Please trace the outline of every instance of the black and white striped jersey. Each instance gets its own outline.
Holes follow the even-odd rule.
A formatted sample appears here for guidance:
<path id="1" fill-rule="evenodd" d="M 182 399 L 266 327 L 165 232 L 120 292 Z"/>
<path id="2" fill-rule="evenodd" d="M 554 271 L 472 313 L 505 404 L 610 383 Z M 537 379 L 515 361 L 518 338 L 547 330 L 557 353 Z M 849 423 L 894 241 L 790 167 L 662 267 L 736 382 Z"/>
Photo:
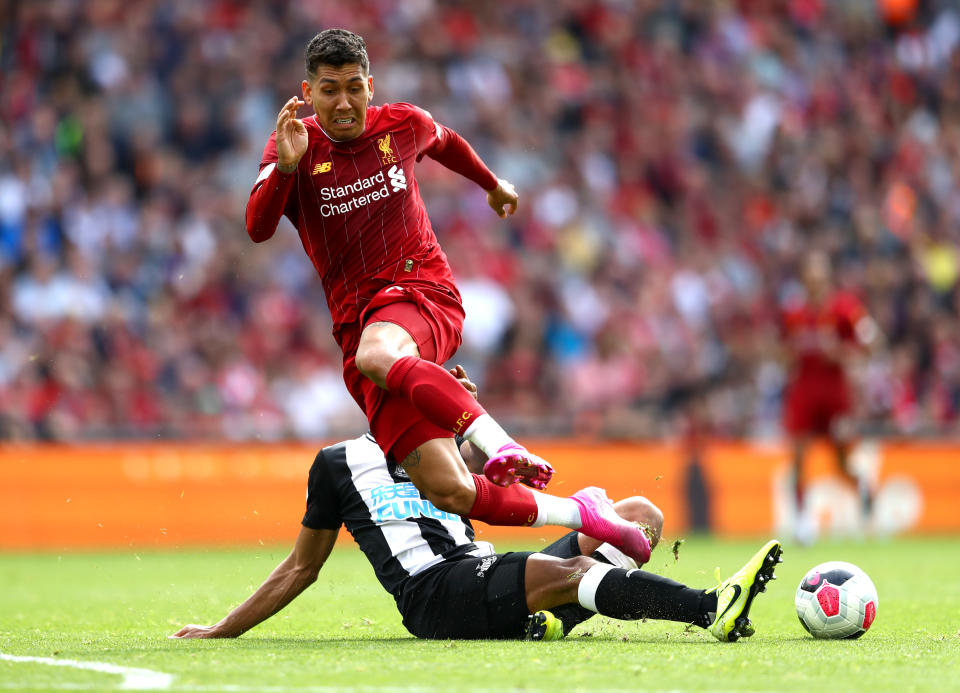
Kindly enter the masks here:
<path id="1" fill-rule="evenodd" d="M 309 473 L 306 511 L 302 524 L 311 529 L 337 529 L 344 524 L 368 559 L 385 589 L 397 596 L 403 583 L 407 578 L 443 561 L 473 556 L 492 556 L 495 549 L 487 542 L 474 542 L 474 530 L 467 519 L 438 509 L 423 497 L 401 468 L 391 471 L 381 450 L 370 434 L 321 449 Z"/>

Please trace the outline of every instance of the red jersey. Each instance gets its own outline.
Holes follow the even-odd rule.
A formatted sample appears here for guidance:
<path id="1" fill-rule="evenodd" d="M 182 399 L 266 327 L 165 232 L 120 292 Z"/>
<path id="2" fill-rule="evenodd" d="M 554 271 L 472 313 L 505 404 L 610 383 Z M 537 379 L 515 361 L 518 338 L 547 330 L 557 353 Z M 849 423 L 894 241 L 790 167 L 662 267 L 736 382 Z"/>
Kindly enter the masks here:
<path id="1" fill-rule="evenodd" d="M 784 336 L 794 355 L 794 378 L 798 380 L 816 379 L 828 380 L 845 378 L 842 365 L 824 351 L 823 344 L 825 339 L 849 343 L 857 343 L 856 325 L 867 313 L 857 297 L 849 292 L 837 291 L 830 295 L 822 304 L 814 305 L 805 302 L 790 306 L 786 309 L 783 319 Z"/>
<path id="2" fill-rule="evenodd" d="M 432 229 L 415 179 L 415 165 L 425 154 L 489 190 L 497 186 L 497 179 L 457 133 L 435 122 L 429 113 L 405 102 L 367 108 L 364 133 L 355 139 L 341 142 L 328 138 L 314 116 L 302 120 L 308 134 L 308 147 L 295 172 L 286 175 L 277 169 L 276 131 L 271 136 L 264 151 L 260 172 L 247 205 L 246 223 L 249 235 L 256 243 L 269 239 L 274 233 L 281 214 L 285 214 L 296 227 L 305 250 L 320 275 L 337 335 L 342 324 L 355 322 L 374 295 L 388 285 L 415 282 L 444 286 L 459 300 L 449 265 Z"/>

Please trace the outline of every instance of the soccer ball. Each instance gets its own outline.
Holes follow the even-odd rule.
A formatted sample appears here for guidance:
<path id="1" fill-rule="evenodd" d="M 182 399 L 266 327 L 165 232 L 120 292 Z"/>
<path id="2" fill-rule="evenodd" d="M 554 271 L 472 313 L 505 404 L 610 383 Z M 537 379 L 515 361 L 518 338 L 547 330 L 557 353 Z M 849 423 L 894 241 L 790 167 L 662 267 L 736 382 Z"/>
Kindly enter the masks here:
<path id="1" fill-rule="evenodd" d="M 876 617 L 878 605 L 878 596 L 872 581 L 861 569 L 850 563 L 839 561 L 831 561 L 816 566 L 807 572 L 796 591 L 795 604 L 800 623 L 813 637 L 823 639 L 852 639 L 861 637 L 870 627 Z"/>

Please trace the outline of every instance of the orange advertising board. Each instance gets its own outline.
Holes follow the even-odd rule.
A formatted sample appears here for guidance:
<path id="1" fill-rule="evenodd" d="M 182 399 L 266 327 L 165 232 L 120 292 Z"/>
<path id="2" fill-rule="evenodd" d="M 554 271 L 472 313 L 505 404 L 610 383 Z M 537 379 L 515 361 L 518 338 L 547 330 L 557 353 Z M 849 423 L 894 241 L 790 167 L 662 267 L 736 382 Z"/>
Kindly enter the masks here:
<path id="1" fill-rule="evenodd" d="M 154 444 L 29 445 L 0 447 L 0 550 L 78 547 L 166 547 L 293 541 L 303 513 L 307 473 L 319 446 L 306 444 Z M 636 444 L 546 440 L 526 442 L 558 469 L 549 491 L 565 496 L 587 485 L 603 486 L 614 499 L 638 494 L 647 496 L 664 511 L 666 537 L 703 527 L 724 535 L 761 534 L 783 530 L 790 521 L 790 496 L 786 482 L 790 454 L 784 446 L 718 442 L 706 445 L 695 466 L 682 446 L 669 443 Z M 960 532 L 960 445 L 951 443 L 865 443 L 855 454 L 855 462 L 878 490 L 876 512 L 884 517 L 885 531 Z M 837 476 L 827 449 L 812 448 L 805 473 L 810 485 L 809 498 L 825 531 L 847 531 L 857 498 Z M 478 534 L 484 539 L 528 539 L 532 545 L 558 535 L 554 529 L 492 528 L 478 524 Z"/>

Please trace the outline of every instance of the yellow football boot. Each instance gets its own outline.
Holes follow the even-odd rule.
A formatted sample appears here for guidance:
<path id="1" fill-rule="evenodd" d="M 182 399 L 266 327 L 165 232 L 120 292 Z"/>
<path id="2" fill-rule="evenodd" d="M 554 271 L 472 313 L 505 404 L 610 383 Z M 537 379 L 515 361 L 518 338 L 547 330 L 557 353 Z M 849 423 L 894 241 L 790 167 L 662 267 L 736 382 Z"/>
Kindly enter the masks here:
<path id="1" fill-rule="evenodd" d="M 754 634 L 755 630 L 748 617 L 749 610 L 754 598 L 758 593 L 766 590 L 766 583 L 775 579 L 774 570 L 776 565 L 781 562 L 782 549 L 779 541 L 771 540 L 763 547 L 736 573 L 713 588 L 717 595 L 717 616 L 708 629 L 719 641 L 732 642 L 742 637 L 748 637 Z"/>

